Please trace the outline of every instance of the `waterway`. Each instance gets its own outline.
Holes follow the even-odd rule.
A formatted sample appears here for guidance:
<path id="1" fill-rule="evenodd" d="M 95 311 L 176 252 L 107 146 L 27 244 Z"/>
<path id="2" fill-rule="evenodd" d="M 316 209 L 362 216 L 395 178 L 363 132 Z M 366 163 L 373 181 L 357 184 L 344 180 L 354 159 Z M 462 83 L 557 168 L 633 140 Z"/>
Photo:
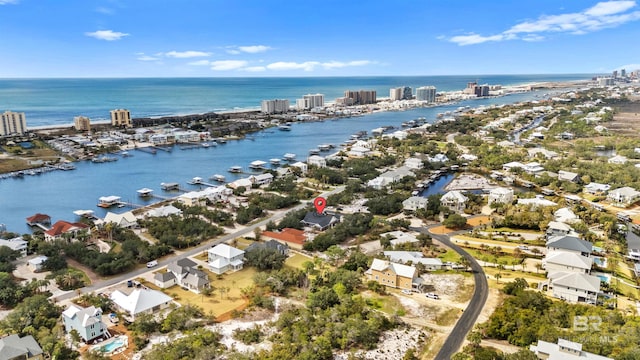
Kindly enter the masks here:
<path id="1" fill-rule="evenodd" d="M 541 95 L 543 91 L 516 94 L 498 98 L 470 100 L 446 106 L 416 109 L 400 112 L 381 112 L 364 116 L 318 122 L 292 124 L 292 131 L 266 130 L 250 135 L 251 139 L 232 141 L 214 147 L 183 150 L 176 147 L 170 152 L 159 151 L 154 155 L 139 151 L 130 151 L 134 156 L 120 159 L 114 162 L 96 164 L 86 161 L 77 163 L 75 171 L 56 171 L 40 175 L 0 180 L 0 224 L 5 224 L 9 231 L 28 234 L 31 230 L 26 224 L 25 218 L 39 212 L 50 215 L 53 222 L 60 220 L 75 221 L 76 217 L 72 212 L 81 209 L 94 210 L 97 216 L 103 217 L 107 211 L 96 206 L 99 197 L 113 195 L 121 197 L 123 201 L 144 205 L 148 203 L 137 196 L 136 190 L 146 187 L 154 190 L 157 195 L 177 197 L 178 193 L 164 193 L 160 188 L 161 182 L 178 182 L 184 189 L 197 190 L 196 186 L 188 185 L 187 181 L 197 176 L 207 179 L 214 174 L 222 174 L 230 181 L 247 175 L 236 175 L 226 172 L 229 167 L 237 165 L 247 170 L 249 163 L 255 160 L 267 161 L 272 158 L 281 158 L 286 153 L 295 153 L 299 161 L 305 161 L 310 150 L 320 144 L 333 144 L 337 146 L 349 138 L 351 134 L 364 130 L 370 134 L 371 130 L 383 126 L 395 126 L 399 128 L 403 122 L 423 117 L 429 122 L 435 121 L 438 113 L 454 110 L 460 106 L 472 106 L 512 103 L 534 99 Z M 109 211 L 120 212 L 130 210 L 126 208 L 113 208 Z M 322 152 L 323 157 L 330 153 Z"/>

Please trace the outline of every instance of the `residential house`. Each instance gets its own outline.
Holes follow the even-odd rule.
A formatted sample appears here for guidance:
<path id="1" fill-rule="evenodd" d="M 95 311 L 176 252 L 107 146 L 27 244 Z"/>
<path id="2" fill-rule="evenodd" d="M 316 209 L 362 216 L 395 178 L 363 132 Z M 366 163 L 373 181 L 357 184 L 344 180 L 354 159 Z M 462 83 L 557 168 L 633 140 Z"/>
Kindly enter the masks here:
<path id="1" fill-rule="evenodd" d="M 601 279 L 595 276 L 583 273 L 571 273 L 557 273 L 551 276 L 549 286 L 554 297 L 574 303 L 584 302 L 590 304 L 597 304 L 597 297 L 600 292 Z"/>
<path id="2" fill-rule="evenodd" d="M 48 258 L 49 257 L 42 255 L 34 257 L 34 258 L 27 261 L 27 266 L 31 271 L 35 272 L 39 272 L 43 270 L 43 265 L 44 263 Z"/>
<path id="3" fill-rule="evenodd" d="M 323 168 L 326 167 L 326 160 L 324 157 L 316 155 L 312 155 L 307 158 L 307 164 L 310 166 L 315 166 L 319 168 Z"/>
<path id="4" fill-rule="evenodd" d="M 259 186 L 265 185 L 269 185 L 273 180 L 274 176 L 270 173 L 266 173 L 257 175 L 252 175 L 248 178 L 252 183 L 253 184 Z"/>
<path id="5" fill-rule="evenodd" d="M 464 209 L 465 209 L 468 198 L 462 194 L 462 192 L 454 190 L 455 191 L 450 191 L 443 195 L 440 200 L 442 205 L 457 213 L 463 213 Z"/>
<path id="6" fill-rule="evenodd" d="M 152 209 L 147 212 L 145 216 L 150 217 L 166 217 L 175 215 L 177 216 L 181 216 L 183 211 L 179 209 L 172 205 L 167 205 L 161 207 Z"/>
<path id="7" fill-rule="evenodd" d="M 62 239 L 66 236 L 70 236 L 70 239 L 75 239 L 80 231 L 85 231 L 90 234 L 90 227 L 85 224 L 76 222 L 72 223 L 66 221 L 60 220 L 55 223 L 50 229 L 44 232 L 46 242 L 47 241 L 53 241 L 58 239 Z"/>
<path id="8" fill-rule="evenodd" d="M 532 208 L 543 207 L 551 206 L 555 206 L 558 204 L 552 201 L 548 200 L 547 200 L 541 195 L 537 195 L 533 198 L 522 199 L 518 199 L 517 203 L 518 205 L 522 205 L 531 206 Z"/>
<path id="9" fill-rule="evenodd" d="M 410 169 L 414 169 L 418 170 L 423 168 L 424 166 L 423 160 L 419 158 L 412 157 L 407 159 L 406 159 L 404 163 L 404 166 Z"/>
<path id="10" fill-rule="evenodd" d="M 154 284 L 160 288 L 164 289 L 169 288 L 177 284 L 177 279 L 173 272 L 167 271 L 163 272 L 158 272 L 154 274 Z"/>
<path id="11" fill-rule="evenodd" d="M 419 263 L 424 265 L 424 269 L 431 271 L 439 270 L 443 268 L 443 264 L 440 258 L 425 258 L 421 252 L 413 251 L 384 251 L 383 254 L 392 262 L 415 265 Z"/>
<path id="12" fill-rule="evenodd" d="M 206 205 L 206 200 L 202 195 L 200 191 L 193 191 L 185 193 L 184 193 L 179 196 L 178 196 L 177 200 L 181 203 L 187 206 L 202 206 Z"/>
<path id="13" fill-rule="evenodd" d="M 198 293 L 203 289 L 210 287 L 210 281 L 206 272 L 197 269 L 198 265 L 193 260 L 186 258 L 185 258 L 171 262 L 167 266 L 167 272 L 171 273 L 176 278 L 175 283 L 192 291 Z M 156 283 L 171 284 L 171 277 L 168 275 L 164 275 L 155 279 L 154 275 L 154 280 L 157 280 Z"/>
<path id="14" fill-rule="evenodd" d="M 568 235 L 574 233 L 574 229 L 569 225 L 565 223 L 556 221 L 549 221 L 546 232 L 546 236 L 548 240 L 555 236 L 561 236 Z"/>
<path id="15" fill-rule="evenodd" d="M 403 201 L 403 209 L 406 210 L 411 211 L 415 211 L 419 209 L 426 209 L 428 202 L 428 198 L 419 196 L 412 196 L 407 199 Z"/>
<path id="16" fill-rule="evenodd" d="M 380 237 L 385 238 L 391 238 L 391 244 L 396 245 L 406 243 L 415 243 L 419 241 L 415 236 L 409 233 L 401 231 L 393 231 L 380 234 Z"/>
<path id="17" fill-rule="evenodd" d="M 127 212 L 120 214 L 109 212 L 105 215 L 104 222 L 105 224 L 110 223 L 114 224 L 116 226 L 124 228 L 132 228 L 138 226 L 136 217 L 131 211 L 127 211 Z"/>
<path id="18" fill-rule="evenodd" d="M 331 227 L 340 222 L 340 216 L 337 214 L 332 214 L 324 213 L 320 214 L 315 211 L 309 211 L 301 222 L 306 226 L 311 227 L 320 231 L 323 231 Z"/>
<path id="19" fill-rule="evenodd" d="M 289 251 L 289 247 L 286 243 L 284 244 L 279 242 L 275 240 L 269 240 L 263 243 L 259 242 L 255 242 L 245 249 L 245 253 L 250 253 L 257 250 L 265 248 L 268 249 L 273 249 L 277 252 L 282 255 L 288 255 Z"/>
<path id="20" fill-rule="evenodd" d="M 27 240 L 26 242 L 22 237 L 14 237 L 16 238 L 8 239 L 0 239 L 0 246 L 4 246 L 8 247 L 12 250 L 19 252 L 21 257 L 23 257 L 27 256 L 28 244 Z"/>
<path id="21" fill-rule="evenodd" d="M 471 154 L 461 154 L 458 158 L 459 160 L 464 161 L 474 161 L 478 159 L 479 158 L 475 155 Z"/>
<path id="22" fill-rule="evenodd" d="M 406 177 L 416 177 L 415 173 L 406 167 L 401 167 L 397 169 L 389 171 L 379 175 L 377 178 L 373 179 L 367 183 L 367 185 L 376 189 L 380 189 L 385 186 L 397 182 Z"/>
<path id="23" fill-rule="evenodd" d="M 68 333 L 72 330 L 76 330 L 85 343 L 88 343 L 93 340 L 98 338 L 109 337 L 107 326 L 102 320 L 102 310 L 93 306 L 85 308 L 72 304 L 62 313 L 62 317 L 66 332 Z"/>
<path id="24" fill-rule="evenodd" d="M 567 252 L 574 253 L 580 255 L 584 257 L 590 257 L 593 247 L 592 243 L 574 236 L 564 235 L 566 236 L 556 236 L 552 237 L 547 240 L 546 246 L 548 253 L 555 252 Z"/>
<path id="25" fill-rule="evenodd" d="M 536 174 L 541 172 L 544 171 L 544 168 L 540 163 L 536 162 L 531 162 L 526 164 L 525 164 L 523 168 L 524 171 L 530 174 Z"/>
<path id="26" fill-rule="evenodd" d="M 348 157 L 361 158 L 368 156 L 372 151 L 368 147 L 358 146 L 355 143 L 349 150 L 347 153 Z"/>
<path id="27" fill-rule="evenodd" d="M 250 179 L 246 178 L 242 178 L 234 181 L 228 184 L 228 186 L 232 189 L 239 189 L 237 188 L 244 187 L 245 189 L 249 189 L 251 188 L 253 183 L 252 183 Z"/>
<path id="28" fill-rule="evenodd" d="M 513 171 L 513 169 L 523 169 L 525 165 L 523 163 L 519 162 L 511 162 L 507 163 L 504 163 L 502 167 L 504 171 Z"/>
<path id="29" fill-rule="evenodd" d="M 547 159 L 553 159 L 558 157 L 558 153 L 553 151 L 548 150 L 543 148 L 529 148 L 531 149 L 527 149 L 528 155 L 530 158 L 534 158 L 539 155 Z"/>
<path id="30" fill-rule="evenodd" d="M 262 237 L 277 241 L 282 244 L 286 245 L 289 247 L 299 250 L 301 250 L 304 244 L 307 240 L 307 237 L 304 231 L 296 229 L 290 228 L 284 228 L 280 232 L 264 231 L 261 235 Z"/>
<path id="31" fill-rule="evenodd" d="M 298 161 L 292 164 L 291 167 L 295 168 L 300 169 L 300 171 L 303 175 L 307 173 L 308 171 L 308 166 L 306 163 Z"/>
<path id="32" fill-rule="evenodd" d="M 620 155 L 616 155 L 616 156 L 609 158 L 608 161 L 609 164 L 623 165 L 627 163 L 628 162 L 628 158 L 624 156 Z"/>
<path id="33" fill-rule="evenodd" d="M 559 209 L 554 212 L 554 220 L 558 222 L 569 223 L 567 224 L 575 223 L 580 221 L 580 218 L 570 209 L 566 207 L 564 207 Z"/>
<path id="34" fill-rule="evenodd" d="M 489 193 L 488 200 L 488 204 L 490 205 L 494 203 L 509 204 L 513 203 L 514 196 L 514 192 L 512 188 L 496 187 L 498 188 L 491 189 Z"/>
<path id="35" fill-rule="evenodd" d="M 15 360 L 40 360 L 44 359 L 43 350 L 31 334 L 20 338 L 18 334 L 13 334 L 0 339 L 0 359 Z"/>
<path id="36" fill-rule="evenodd" d="M 212 271 L 217 274 L 222 274 L 228 271 L 237 271 L 243 269 L 244 251 L 238 249 L 222 243 L 208 250 L 208 259 L 209 265 Z"/>
<path id="37" fill-rule="evenodd" d="M 580 178 L 579 174 L 572 172 L 562 170 L 558 170 L 558 180 L 562 181 L 566 181 L 574 183 L 578 183 L 580 182 Z"/>
<path id="38" fill-rule="evenodd" d="M 38 213 L 36 213 L 36 214 L 30 217 L 26 218 L 27 224 L 30 226 L 35 226 L 39 225 L 50 226 L 51 224 L 51 218 L 49 215 Z"/>
<path id="39" fill-rule="evenodd" d="M 449 161 L 448 157 L 444 154 L 440 153 L 432 157 L 428 157 L 428 161 L 431 163 L 444 163 Z"/>
<path id="40" fill-rule="evenodd" d="M 417 279 L 417 272 L 414 266 L 409 266 L 378 259 L 373 259 L 371 266 L 365 273 L 368 279 L 389 287 L 412 290 Z"/>
<path id="41" fill-rule="evenodd" d="M 573 252 L 560 251 L 548 252 L 546 256 L 542 261 L 542 267 L 550 275 L 547 277 L 551 277 L 556 273 L 570 273 L 568 272 L 589 274 L 592 267 L 593 259 Z"/>
<path id="42" fill-rule="evenodd" d="M 110 296 L 110 297 L 117 309 L 127 314 L 133 322 L 139 314 L 152 314 L 161 310 L 168 308 L 173 301 L 171 297 L 159 291 L 146 288 L 136 288 L 128 295 L 118 290 L 113 291 Z"/>
<path id="43" fill-rule="evenodd" d="M 552 360 L 556 359 L 569 360 L 613 360 L 612 358 L 598 355 L 588 352 L 582 350 L 582 344 L 559 338 L 557 344 L 539 340 L 538 341 L 537 345 L 530 345 L 530 350 L 540 359 L 547 359 Z"/>
<path id="44" fill-rule="evenodd" d="M 611 187 L 611 186 L 607 184 L 603 184 L 591 182 L 590 183 L 584 186 L 583 191 L 590 194 L 594 195 L 598 195 L 605 194 L 608 192 Z"/>
<path id="45" fill-rule="evenodd" d="M 640 193 L 634 189 L 630 187 L 622 187 L 617 189 L 609 191 L 607 196 L 607 200 L 611 202 L 613 206 L 622 207 L 626 207 L 640 200 Z"/>

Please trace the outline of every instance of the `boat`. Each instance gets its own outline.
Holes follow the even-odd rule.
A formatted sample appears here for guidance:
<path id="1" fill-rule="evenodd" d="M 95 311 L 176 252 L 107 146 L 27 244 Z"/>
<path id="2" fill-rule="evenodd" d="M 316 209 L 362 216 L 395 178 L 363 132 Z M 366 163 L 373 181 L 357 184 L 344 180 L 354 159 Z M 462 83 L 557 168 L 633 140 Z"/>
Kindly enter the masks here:
<path id="1" fill-rule="evenodd" d="M 256 170 L 260 170 L 264 169 L 266 162 L 260 160 L 256 160 L 256 161 L 251 162 L 249 166 L 252 169 Z"/>
<path id="2" fill-rule="evenodd" d="M 179 184 L 174 182 L 166 183 L 165 184 L 164 182 L 160 184 L 162 189 L 166 191 L 177 190 L 179 189 Z"/>
<path id="3" fill-rule="evenodd" d="M 222 144 L 226 144 L 227 140 L 223 138 L 217 138 L 216 141 L 216 143 Z"/>
<path id="4" fill-rule="evenodd" d="M 119 159 L 116 157 L 111 157 L 104 155 L 106 156 L 101 156 L 92 158 L 91 161 L 95 163 L 101 163 L 117 161 Z"/>
<path id="5" fill-rule="evenodd" d="M 206 142 L 204 143 L 202 143 L 201 146 L 205 148 L 208 148 L 212 145 Z"/>
<path id="6" fill-rule="evenodd" d="M 319 155 L 320 151 L 320 149 L 316 148 L 312 149 L 309 150 L 309 155 Z"/>
<path id="7" fill-rule="evenodd" d="M 332 147 L 332 145 L 330 144 L 320 144 L 322 145 L 318 145 L 318 149 L 321 151 L 329 151 Z"/>
<path id="8" fill-rule="evenodd" d="M 144 188 L 137 190 L 138 195 L 141 197 L 147 197 L 152 195 L 153 190 L 148 188 Z"/>
<path id="9" fill-rule="evenodd" d="M 98 206 L 103 208 L 107 208 L 120 204 L 120 202 L 121 198 L 117 196 L 103 196 L 105 197 L 100 197 L 99 200 Z"/>
<path id="10" fill-rule="evenodd" d="M 229 168 L 228 171 L 232 173 L 241 173 L 242 171 L 242 167 L 240 166 L 233 166 Z"/>
<path id="11" fill-rule="evenodd" d="M 215 181 L 220 182 L 222 183 L 226 181 L 226 178 L 222 175 L 216 174 L 212 176 L 211 175 L 210 179 Z"/>
<path id="12" fill-rule="evenodd" d="M 291 131 L 291 126 L 284 124 L 278 126 L 278 129 L 282 131 Z"/>
<path id="13" fill-rule="evenodd" d="M 195 177 L 188 181 L 188 184 L 195 185 L 199 185 L 203 183 L 203 179 L 200 177 Z"/>
<path id="14" fill-rule="evenodd" d="M 296 155 L 292 153 L 285 153 L 283 157 L 285 161 L 294 161 L 296 157 Z"/>
<path id="15" fill-rule="evenodd" d="M 129 157 L 133 155 L 131 154 L 127 151 L 123 151 L 119 154 L 123 157 Z"/>
<path id="16" fill-rule="evenodd" d="M 281 159 L 277 158 L 273 158 L 269 160 L 272 165 L 280 165 Z"/>

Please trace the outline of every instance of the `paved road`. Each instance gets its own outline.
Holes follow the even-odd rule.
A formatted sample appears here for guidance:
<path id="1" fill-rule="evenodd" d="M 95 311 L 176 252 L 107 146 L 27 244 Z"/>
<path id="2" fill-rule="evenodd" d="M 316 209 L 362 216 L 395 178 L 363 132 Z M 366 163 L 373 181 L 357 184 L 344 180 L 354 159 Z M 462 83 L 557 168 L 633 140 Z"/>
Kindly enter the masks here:
<path id="1" fill-rule="evenodd" d="M 142 268 L 107 279 L 98 281 L 89 286 L 73 291 L 71 291 L 55 297 L 55 301 L 67 300 L 78 296 L 78 290 L 83 294 L 88 293 L 123 282 L 130 279 L 134 279 L 147 272 L 152 271 L 156 268 L 168 265 L 171 262 L 199 254 L 218 244 L 229 241 L 249 233 L 253 233 L 257 227 L 265 226 L 270 221 L 277 221 L 283 218 L 288 212 L 298 210 L 303 208 L 312 202 L 303 201 L 302 203 L 286 211 L 278 213 L 270 217 L 249 226 L 243 229 L 203 243 L 198 246 L 168 257 L 158 261 L 158 265 L 152 270 L 146 268 Z M 345 186 L 341 186 L 323 194 L 319 196 L 326 197 L 344 190 Z"/>
<path id="2" fill-rule="evenodd" d="M 467 307 L 462 315 L 455 325 L 434 360 L 448 360 L 460 349 L 468 333 L 472 329 L 480 314 L 486 302 L 488 295 L 488 285 L 484 271 L 477 261 L 469 254 L 464 250 L 451 242 L 448 235 L 441 235 L 429 233 L 428 228 L 414 228 L 412 229 L 429 235 L 440 242 L 444 245 L 449 247 L 462 256 L 468 259 L 471 265 L 471 269 L 474 274 L 475 287 L 474 292 Z"/>

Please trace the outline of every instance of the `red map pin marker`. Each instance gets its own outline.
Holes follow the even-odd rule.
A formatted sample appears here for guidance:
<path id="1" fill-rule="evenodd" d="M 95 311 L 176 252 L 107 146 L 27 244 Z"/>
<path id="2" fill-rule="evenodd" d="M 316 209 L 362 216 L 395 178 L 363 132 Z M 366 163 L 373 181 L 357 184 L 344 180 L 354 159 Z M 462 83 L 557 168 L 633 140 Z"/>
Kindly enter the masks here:
<path id="1" fill-rule="evenodd" d="M 313 202 L 318 214 L 322 214 L 326 206 L 326 199 L 322 197 L 317 197 Z"/>

